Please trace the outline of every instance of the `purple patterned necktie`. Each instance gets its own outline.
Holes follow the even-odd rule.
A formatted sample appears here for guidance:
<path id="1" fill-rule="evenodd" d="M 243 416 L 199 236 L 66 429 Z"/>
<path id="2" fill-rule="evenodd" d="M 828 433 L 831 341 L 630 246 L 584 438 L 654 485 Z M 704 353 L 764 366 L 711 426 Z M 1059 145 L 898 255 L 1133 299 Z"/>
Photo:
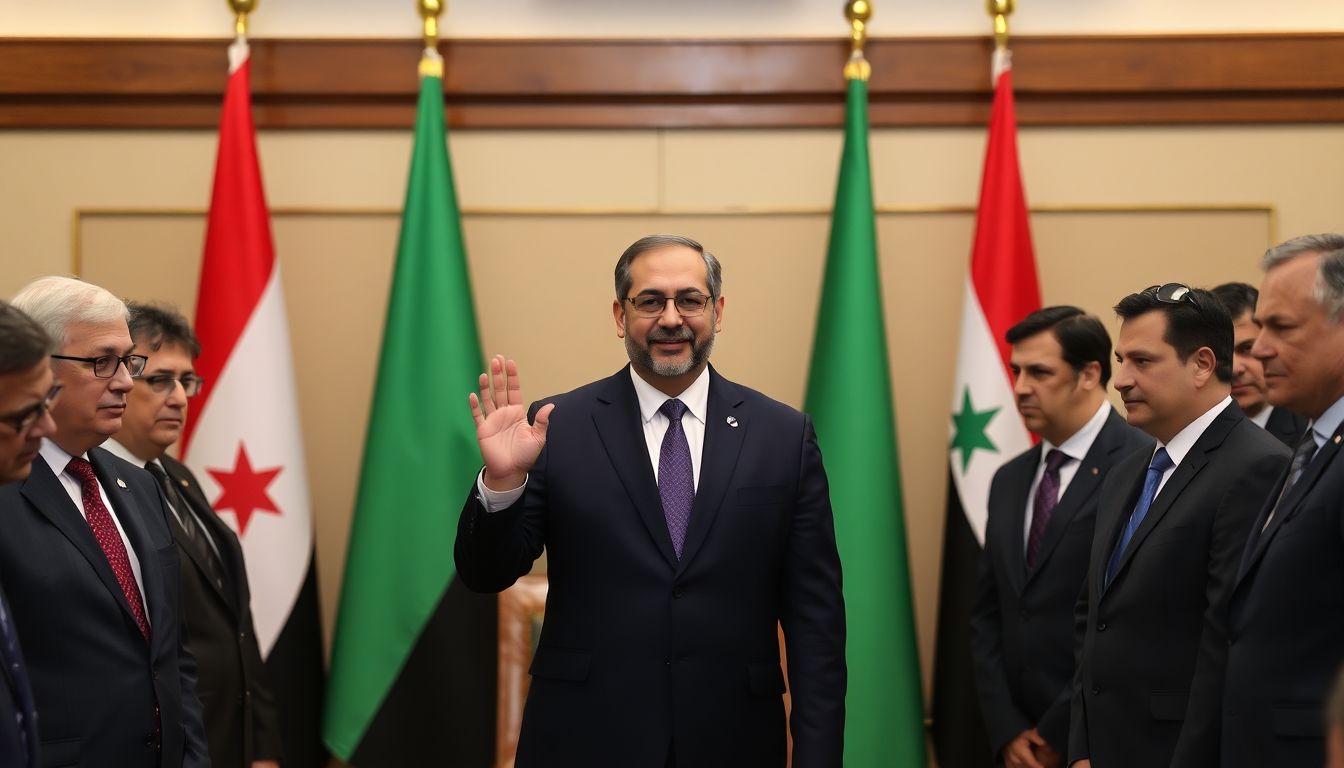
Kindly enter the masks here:
<path id="1" fill-rule="evenodd" d="M 1059 469 L 1072 458 L 1055 448 L 1047 453 L 1045 470 L 1038 484 L 1033 501 L 1033 510 L 1026 550 L 1026 565 L 1028 569 L 1033 567 L 1048 524 L 1058 501 L 1060 486 Z"/>
<path id="2" fill-rule="evenodd" d="M 689 446 L 682 425 L 682 416 L 687 412 L 687 406 L 677 398 L 667 400 L 658 411 L 668 418 L 669 424 L 661 445 L 658 474 L 658 487 L 667 524 L 677 558 L 681 559 L 694 496 L 693 468 Z"/>

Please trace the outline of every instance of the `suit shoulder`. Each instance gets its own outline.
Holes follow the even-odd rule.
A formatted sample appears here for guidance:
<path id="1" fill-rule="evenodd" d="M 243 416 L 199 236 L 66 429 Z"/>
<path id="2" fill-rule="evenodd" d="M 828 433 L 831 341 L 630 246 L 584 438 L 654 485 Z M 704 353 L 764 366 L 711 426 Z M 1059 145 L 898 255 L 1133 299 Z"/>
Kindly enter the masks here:
<path id="1" fill-rule="evenodd" d="M 1229 447 L 1234 448 L 1237 454 L 1243 456 L 1249 461 L 1254 462 L 1267 458 L 1286 461 L 1291 455 L 1291 451 L 1277 438 L 1248 419 L 1244 418 L 1232 427 L 1228 440 Z"/>
<path id="2" fill-rule="evenodd" d="M 128 481 L 144 485 L 156 490 L 158 486 L 151 474 L 142 467 L 127 461 L 100 447 L 96 447 L 89 450 L 89 457 L 109 470 L 115 475 Z"/>

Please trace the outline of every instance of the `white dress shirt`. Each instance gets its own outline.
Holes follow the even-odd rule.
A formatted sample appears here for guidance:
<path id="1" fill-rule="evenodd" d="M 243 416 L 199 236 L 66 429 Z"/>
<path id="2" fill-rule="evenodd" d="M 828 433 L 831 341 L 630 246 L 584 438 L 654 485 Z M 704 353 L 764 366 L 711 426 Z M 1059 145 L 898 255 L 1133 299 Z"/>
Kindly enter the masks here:
<path id="1" fill-rule="evenodd" d="M 645 381 L 630 366 L 629 373 L 632 379 L 639 404 L 643 432 L 650 461 L 657 481 L 662 442 L 671 421 L 658 410 L 670 397 Z M 682 427 L 690 449 L 693 471 L 693 481 L 698 489 L 707 410 L 709 375 L 707 366 L 694 381 L 677 396 L 688 408 L 682 418 Z M 484 468 L 477 481 L 478 496 L 487 512 L 494 512 L 513 504 L 522 494 L 527 482 L 517 488 L 505 491 L 493 491 L 484 485 Z"/>
<path id="2" fill-rule="evenodd" d="M 165 467 L 158 458 L 147 462 L 136 455 L 114 438 L 109 438 L 102 447 L 125 461 L 139 467 L 146 467 L 153 464 L 168 477 L 170 483 L 176 482 L 167 472 Z M 200 532 L 216 556 L 223 557 L 212 535 L 205 525 L 191 509 L 178 510 L 173 504 L 171 498 L 165 495 L 166 506 L 180 525 L 183 525 L 183 514 L 192 515 L 196 530 Z"/>
<path id="3" fill-rule="evenodd" d="M 1255 416 L 1247 416 L 1252 422 L 1263 429 L 1267 427 L 1267 423 L 1274 408 L 1272 405 L 1265 404 L 1262 408 Z"/>
<path id="4" fill-rule="evenodd" d="M 39 451 L 41 456 L 55 474 L 67 493 L 79 514 L 86 519 L 82 496 L 82 484 L 79 479 L 65 471 L 73 457 L 49 439 L 43 437 Z M 115 505 L 111 501 L 106 490 L 99 480 L 98 488 L 103 503 L 113 520 L 119 535 L 127 552 L 131 568 L 143 603 L 145 592 L 140 563 L 136 551 L 128 538 Z M 147 623 L 149 619 L 148 605 L 143 606 Z M 88 460 L 87 454 L 78 457 Z"/>
<path id="5" fill-rule="evenodd" d="M 1171 467 L 1164 472 L 1154 496 L 1155 500 L 1168 480 L 1197 441 L 1216 418 L 1232 401 L 1231 396 L 1226 396 L 1214 406 L 1194 420 L 1174 436 L 1170 442 L 1164 445 L 1160 441 L 1154 450 L 1153 456 L 1159 448 L 1165 448 L 1172 463 Z"/>
<path id="6" fill-rule="evenodd" d="M 1063 464 L 1059 470 L 1059 486 L 1057 500 L 1062 499 L 1068 487 L 1110 414 L 1112 406 L 1105 398 L 1095 413 L 1084 426 L 1057 447 L 1044 438 L 1041 444 L 1042 450 L 1026 502 L 1026 512 L 1024 516 L 1023 537 L 1024 552 L 1029 539 L 1033 514 L 1035 494 L 1045 470 L 1047 456 L 1052 449 L 1057 449 L 1071 459 Z"/>

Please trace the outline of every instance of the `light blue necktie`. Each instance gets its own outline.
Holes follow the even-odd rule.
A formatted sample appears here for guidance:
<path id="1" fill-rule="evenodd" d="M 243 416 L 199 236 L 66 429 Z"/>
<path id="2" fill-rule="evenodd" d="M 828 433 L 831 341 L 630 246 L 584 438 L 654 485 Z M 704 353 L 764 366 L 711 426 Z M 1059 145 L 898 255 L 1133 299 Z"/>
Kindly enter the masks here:
<path id="1" fill-rule="evenodd" d="M 1159 448 L 1154 455 L 1146 474 L 1144 485 L 1139 499 L 1124 529 L 1108 563 L 1105 575 L 1105 587 L 1109 587 L 1116 573 L 1122 556 L 1133 536 L 1142 523 L 1155 497 L 1163 475 L 1166 471 L 1174 466 L 1165 448 Z"/>

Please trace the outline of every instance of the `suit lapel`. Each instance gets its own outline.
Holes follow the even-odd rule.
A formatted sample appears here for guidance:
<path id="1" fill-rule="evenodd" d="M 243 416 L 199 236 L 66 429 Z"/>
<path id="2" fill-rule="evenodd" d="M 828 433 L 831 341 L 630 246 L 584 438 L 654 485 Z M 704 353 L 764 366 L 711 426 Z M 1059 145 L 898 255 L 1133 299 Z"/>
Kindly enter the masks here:
<path id="1" fill-rule="evenodd" d="M 698 486 L 695 495 L 685 544 L 679 570 L 683 571 L 702 545 L 722 506 L 722 501 L 733 475 L 749 425 L 747 416 L 738 409 L 743 400 L 737 387 L 721 377 L 711 367 L 711 374 Z M 735 419 L 734 425 L 727 422 L 730 415 Z"/>
<path id="2" fill-rule="evenodd" d="M 1080 464 L 1055 510 L 1046 528 L 1036 559 L 1036 566 L 1028 576 L 1028 580 L 1042 569 L 1043 565 L 1059 543 L 1065 531 L 1081 509 L 1099 487 L 1104 476 L 1101 466 L 1110 463 L 1112 454 L 1119 446 L 1117 427 L 1111 420 L 1124 421 L 1112 410 Z"/>
<path id="3" fill-rule="evenodd" d="M 1115 571 L 1115 580 L 1117 580 L 1146 538 L 1172 507 L 1183 491 L 1197 475 L 1209 462 L 1208 453 L 1214 451 L 1220 446 L 1236 423 L 1245 418 L 1235 402 L 1228 406 L 1211 422 L 1161 488 L 1140 525 L 1123 553 Z"/>
<path id="4" fill-rule="evenodd" d="M 1293 517 L 1311 489 L 1324 473 L 1326 467 L 1330 466 L 1340 450 L 1340 441 L 1344 439 L 1344 425 L 1340 426 L 1332 438 L 1325 443 L 1306 466 L 1298 480 L 1279 503 L 1278 493 L 1287 479 L 1287 471 L 1281 483 L 1276 484 L 1276 491 L 1258 517 L 1251 534 L 1252 540 L 1239 573 L 1239 578 L 1248 572 L 1263 554 L 1273 537 L 1286 521 Z M 1268 528 L 1264 528 L 1265 518 L 1275 506 L 1279 506 Z"/>
<path id="5" fill-rule="evenodd" d="M 1122 473 L 1121 477 L 1128 475 L 1132 478 L 1123 497 L 1103 497 L 1099 504 L 1092 558 L 1095 568 L 1096 587 L 1098 594 L 1104 594 L 1107 590 L 1105 579 L 1107 564 L 1119 540 L 1120 535 L 1141 494 L 1147 467 L 1151 460 L 1152 451 L 1140 451 L 1115 470 Z M 1098 542 L 1103 546 L 1100 550 L 1097 546 Z"/>
<path id="6" fill-rule="evenodd" d="M 208 542 L 191 539 L 173 514 L 169 514 L 170 529 L 180 551 L 184 552 L 202 575 L 204 581 L 210 584 L 212 590 L 231 612 L 236 612 L 237 595 L 230 595 L 227 584 L 218 583 L 210 577 Z M 178 514 L 190 514 L 194 511 L 196 520 L 220 548 L 222 567 L 229 568 L 232 564 L 225 562 L 223 555 L 227 548 L 219 532 L 208 518 L 214 517 L 199 510 L 199 503 L 189 492 L 189 484 L 183 479 L 178 477 L 168 462 L 162 460 L 170 483 L 177 485 L 178 497 L 185 504 L 198 509 L 177 510 Z"/>
<path id="7" fill-rule="evenodd" d="M 612 465 L 656 546 L 670 567 L 676 569 L 677 560 L 665 519 L 642 429 L 642 418 L 628 367 L 609 378 L 598 397 L 600 405 L 592 414 L 596 430 Z"/>
<path id="8" fill-rule="evenodd" d="M 1015 472 L 1007 479 L 1010 484 L 1005 495 L 1011 502 L 1011 507 L 1007 511 L 1007 529 L 1005 534 L 1009 545 L 1001 548 L 1007 561 L 1007 572 L 1010 577 L 1010 587 L 1020 595 L 1028 579 L 1026 570 L 1025 553 L 1022 536 L 1027 524 L 1027 502 L 1035 475 L 1040 463 L 1041 447 L 1039 443 L 1030 450 L 1028 459 L 1021 468 L 1021 472 Z"/>
<path id="9" fill-rule="evenodd" d="M 99 448 L 93 448 L 88 453 L 90 462 L 113 507 L 112 511 L 121 525 L 140 565 L 140 586 L 151 626 L 165 626 L 170 619 L 167 610 L 162 573 L 155 546 L 127 481 L 119 476 L 119 470 L 112 455 Z M 123 597 L 122 604 L 134 621 L 118 584 L 116 594 Z M 151 639 L 156 638 L 156 634 L 151 631 Z"/>

